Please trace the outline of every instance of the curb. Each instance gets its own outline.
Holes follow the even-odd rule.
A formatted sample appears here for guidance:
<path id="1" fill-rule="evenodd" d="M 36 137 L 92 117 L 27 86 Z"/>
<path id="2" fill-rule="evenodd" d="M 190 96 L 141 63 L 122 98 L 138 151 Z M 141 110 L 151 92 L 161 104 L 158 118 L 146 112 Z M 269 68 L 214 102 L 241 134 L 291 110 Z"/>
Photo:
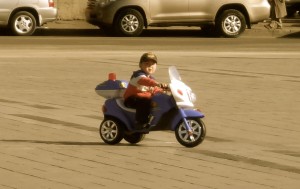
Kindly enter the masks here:
<path id="1" fill-rule="evenodd" d="M 258 23 L 258 24 L 253 25 L 251 29 L 246 29 L 246 30 L 241 36 L 241 37 L 246 36 L 267 37 L 273 37 L 277 38 L 286 37 L 286 36 L 291 37 L 300 38 L 300 19 L 287 19 L 283 21 L 283 29 L 268 30 L 263 26 L 269 22 L 267 21 Z M 91 31 L 95 29 L 99 29 L 99 27 L 92 25 L 88 23 L 84 20 L 58 20 L 56 21 L 47 23 L 44 28 L 49 29 L 49 30 L 53 29 L 64 30 L 62 29 L 71 30 L 87 30 Z M 156 30 L 197 30 L 200 28 L 198 27 L 160 27 L 162 28 L 154 27 L 150 27 L 147 29 Z"/>

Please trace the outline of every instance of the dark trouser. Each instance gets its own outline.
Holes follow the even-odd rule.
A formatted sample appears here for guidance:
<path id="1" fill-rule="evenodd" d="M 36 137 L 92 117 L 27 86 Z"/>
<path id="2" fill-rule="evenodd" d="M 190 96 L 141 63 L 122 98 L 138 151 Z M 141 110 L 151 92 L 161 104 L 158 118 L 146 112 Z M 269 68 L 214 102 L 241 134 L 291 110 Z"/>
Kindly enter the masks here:
<path id="1" fill-rule="evenodd" d="M 271 20 L 278 21 L 279 23 L 280 18 L 277 18 L 275 9 L 276 7 L 275 1 L 274 3 L 272 0 L 271 4 L 270 15 Z"/>
<path id="2" fill-rule="evenodd" d="M 151 99 L 148 98 L 144 98 L 133 96 L 128 98 L 125 101 L 125 106 L 129 107 L 130 108 L 135 108 L 136 110 L 136 121 L 143 124 L 148 123 L 148 118 L 151 112 Z"/>

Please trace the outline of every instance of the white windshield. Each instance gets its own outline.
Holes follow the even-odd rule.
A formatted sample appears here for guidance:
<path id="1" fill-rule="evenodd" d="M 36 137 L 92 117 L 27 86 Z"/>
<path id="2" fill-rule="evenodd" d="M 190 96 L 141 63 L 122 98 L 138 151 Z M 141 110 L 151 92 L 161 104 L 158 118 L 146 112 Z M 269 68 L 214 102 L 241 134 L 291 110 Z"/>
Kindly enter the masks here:
<path id="1" fill-rule="evenodd" d="M 170 81 L 174 80 L 178 80 L 181 81 L 181 78 L 178 71 L 177 72 L 177 68 L 174 66 L 170 66 L 169 69 L 169 75 Z"/>
<path id="2" fill-rule="evenodd" d="M 191 88 L 188 86 L 183 82 L 182 81 L 180 76 L 175 66 L 171 66 L 170 68 L 169 66 L 169 75 L 171 83 L 170 82 L 169 87 L 178 107 L 183 108 L 193 108 L 194 106 L 193 102 L 195 102 L 196 98 L 195 94 L 193 93 L 192 92 Z"/>

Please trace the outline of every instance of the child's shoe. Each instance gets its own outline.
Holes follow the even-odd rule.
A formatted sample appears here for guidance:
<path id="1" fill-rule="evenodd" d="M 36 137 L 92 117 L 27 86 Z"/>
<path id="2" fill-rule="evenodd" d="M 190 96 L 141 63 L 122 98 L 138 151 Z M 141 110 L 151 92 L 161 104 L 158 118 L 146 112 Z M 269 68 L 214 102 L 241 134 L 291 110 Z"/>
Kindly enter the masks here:
<path id="1" fill-rule="evenodd" d="M 135 129 L 140 130 L 145 129 L 143 128 L 147 127 L 148 124 L 147 123 L 143 123 L 137 122 L 135 125 Z"/>

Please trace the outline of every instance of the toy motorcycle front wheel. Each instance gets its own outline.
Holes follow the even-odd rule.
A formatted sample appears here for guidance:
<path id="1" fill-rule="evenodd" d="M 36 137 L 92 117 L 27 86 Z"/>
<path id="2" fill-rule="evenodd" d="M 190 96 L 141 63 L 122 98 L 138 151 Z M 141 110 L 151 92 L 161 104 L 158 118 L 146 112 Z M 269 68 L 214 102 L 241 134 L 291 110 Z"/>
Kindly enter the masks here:
<path id="1" fill-rule="evenodd" d="M 206 133 L 206 129 L 204 123 L 200 120 L 202 119 L 197 119 L 187 118 L 187 121 L 193 131 L 192 135 L 190 134 L 189 133 L 184 124 L 182 120 L 182 122 L 180 122 L 175 131 L 175 135 L 178 142 L 182 145 L 186 147 L 194 147 L 198 145 L 204 140 Z"/>
<path id="2" fill-rule="evenodd" d="M 124 135 L 124 129 L 121 123 L 118 121 L 114 119 L 109 118 L 105 118 L 100 125 L 99 132 L 100 136 L 105 143 L 110 144 L 117 144 L 123 139 Z"/>

